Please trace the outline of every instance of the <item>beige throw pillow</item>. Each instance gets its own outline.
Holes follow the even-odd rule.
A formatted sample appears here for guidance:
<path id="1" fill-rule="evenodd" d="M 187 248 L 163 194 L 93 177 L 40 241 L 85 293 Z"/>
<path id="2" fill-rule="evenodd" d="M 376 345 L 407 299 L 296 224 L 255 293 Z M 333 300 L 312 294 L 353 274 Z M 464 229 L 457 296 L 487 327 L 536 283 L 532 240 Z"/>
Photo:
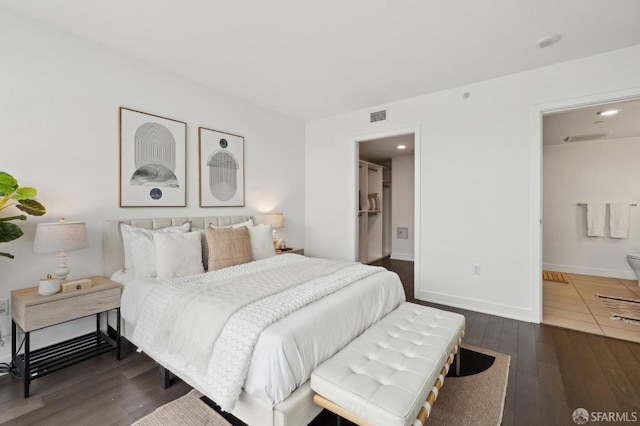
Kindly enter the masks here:
<path id="1" fill-rule="evenodd" d="M 242 227 L 236 228 L 214 228 L 210 227 L 206 230 L 209 253 L 209 259 L 208 270 L 211 271 L 252 261 L 252 256 L 250 239 L 247 227 Z"/>

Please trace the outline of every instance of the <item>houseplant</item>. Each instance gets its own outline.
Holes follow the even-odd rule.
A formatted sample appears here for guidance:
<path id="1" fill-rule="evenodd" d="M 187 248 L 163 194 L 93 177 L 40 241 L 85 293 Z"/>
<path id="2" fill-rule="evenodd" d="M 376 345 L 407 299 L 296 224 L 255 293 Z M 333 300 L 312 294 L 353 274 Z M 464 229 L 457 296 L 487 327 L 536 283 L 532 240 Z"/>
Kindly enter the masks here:
<path id="1" fill-rule="evenodd" d="M 33 199 L 37 194 L 37 189 L 30 187 L 20 187 L 16 179 L 8 173 L 0 171 L 0 212 L 12 206 L 29 215 L 38 216 L 43 216 L 46 212 L 45 206 Z M 10 222 L 18 220 L 27 220 L 26 214 L 4 217 L 0 217 L 0 243 L 12 241 L 19 238 L 23 235 L 22 229 L 17 225 Z M 8 253 L 0 252 L 0 256 L 7 257 L 13 260 L 14 256 Z"/>

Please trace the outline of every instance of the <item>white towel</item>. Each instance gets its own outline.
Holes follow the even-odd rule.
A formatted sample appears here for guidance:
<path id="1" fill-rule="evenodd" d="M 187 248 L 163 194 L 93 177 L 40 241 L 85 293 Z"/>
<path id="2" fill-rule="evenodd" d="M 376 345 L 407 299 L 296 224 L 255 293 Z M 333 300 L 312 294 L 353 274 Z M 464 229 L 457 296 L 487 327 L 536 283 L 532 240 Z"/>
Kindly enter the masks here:
<path id="1" fill-rule="evenodd" d="M 587 236 L 596 237 L 604 237 L 605 213 L 606 203 L 587 203 Z"/>
<path id="2" fill-rule="evenodd" d="M 615 203 L 610 203 L 610 237 L 615 238 L 628 238 L 629 233 L 630 215 L 630 207 L 629 202 L 617 202 Z"/>

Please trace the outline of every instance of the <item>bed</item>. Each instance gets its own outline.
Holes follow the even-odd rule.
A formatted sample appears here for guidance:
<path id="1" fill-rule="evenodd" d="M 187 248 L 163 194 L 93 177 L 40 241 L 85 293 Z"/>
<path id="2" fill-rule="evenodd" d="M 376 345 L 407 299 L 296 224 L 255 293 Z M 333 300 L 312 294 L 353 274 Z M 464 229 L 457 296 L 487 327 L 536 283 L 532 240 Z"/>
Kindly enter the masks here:
<path id="1" fill-rule="evenodd" d="M 400 280 L 395 273 L 350 262 L 344 265 L 335 260 L 331 267 L 337 269 L 333 276 L 342 275 L 336 282 L 349 281 L 331 293 L 315 296 L 309 304 L 299 307 L 293 299 L 291 311 L 267 324 L 260 332 L 247 360 L 246 374 L 238 397 L 231 403 L 217 401 L 216 381 L 214 363 L 200 365 L 185 354 L 170 353 L 172 347 L 201 342 L 202 327 L 187 325 L 201 322 L 192 308 L 178 314 L 179 307 L 191 306 L 176 296 L 176 288 L 199 288 L 206 283 L 208 294 L 213 292 L 208 286 L 248 281 L 270 277 L 270 281 L 281 282 L 276 278 L 292 269 L 321 269 L 320 261 L 293 254 L 274 256 L 202 274 L 165 280 L 154 278 L 136 278 L 124 272 L 125 256 L 120 224 L 153 230 L 190 223 L 191 231 L 242 224 L 250 220 L 249 216 L 214 216 L 119 220 L 107 221 L 103 238 L 105 274 L 122 283 L 124 287 L 121 306 L 123 315 L 122 331 L 124 336 L 163 366 L 209 397 L 224 407 L 233 406 L 228 411 L 249 425 L 307 425 L 322 410 L 314 402 L 308 379 L 316 366 L 333 355 L 369 327 L 406 300 Z M 162 329 L 161 323 L 169 321 L 168 314 L 181 320 L 182 327 Z M 202 346 L 196 353 L 211 351 L 214 356 L 227 356 L 215 346 Z M 165 345 L 154 345 L 167 333 L 171 333 L 171 341 Z M 288 294 L 290 299 L 300 293 L 286 289 L 277 294 Z M 218 340 L 234 334 L 223 329 L 218 335 Z M 158 300 L 166 300 L 164 309 L 157 308 Z M 233 325 L 236 314 L 226 322 Z M 289 299 L 283 301 L 274 302 L 286 306 Z M 259 300 L 269 300 L 273 295 Z M 302 288 L 306 284 L 290 288 Z"/>

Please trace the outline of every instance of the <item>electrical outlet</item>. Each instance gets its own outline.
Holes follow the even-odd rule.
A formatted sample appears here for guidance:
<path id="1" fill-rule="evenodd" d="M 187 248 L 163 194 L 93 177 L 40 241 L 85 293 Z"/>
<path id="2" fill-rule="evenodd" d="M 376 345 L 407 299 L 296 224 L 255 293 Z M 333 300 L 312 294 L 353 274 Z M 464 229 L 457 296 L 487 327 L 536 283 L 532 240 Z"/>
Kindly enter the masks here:
<path id="1" fill-rule="evenodd" d="M 9 313 L 9 299 L 0 299 L 0 316 L 8 315 Z"/>
<path id="2" fill-rule="evenodd" d="M 473 264 L 472 267 L 473 275 L 480 275 L 481 273 L 481 265 L 479 264 Z"/>
<path id="3" fill-rule="evenodd" d="M 406 227 L 398 227 L 397 230 L 397 238 L 400 239 L 408 239 L 408 228 Z"/>

